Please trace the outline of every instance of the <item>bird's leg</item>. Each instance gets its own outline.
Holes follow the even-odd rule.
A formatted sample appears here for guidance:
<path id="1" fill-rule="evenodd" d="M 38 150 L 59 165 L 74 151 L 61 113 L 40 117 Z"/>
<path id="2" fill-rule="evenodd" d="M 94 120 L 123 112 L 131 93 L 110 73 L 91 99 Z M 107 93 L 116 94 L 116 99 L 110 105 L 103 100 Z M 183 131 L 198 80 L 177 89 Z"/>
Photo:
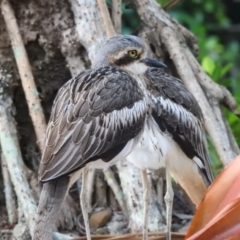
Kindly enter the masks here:
<path id="1" fill-rule="evenodd" d="M 148 218 L 149 200 L 149 190 L 148 179 L 146 170 L 141 170 L 141 174 L 143 189 L 143 199 L 144 203 L 143 218 L 143 240 L 147 240 L 148 238 Z"/>
<path id="2" fill-rule="evenodd" d="M 63 176 L 45 183 L 43 185 L 39 202 L 35 224 L 32 240 L 52 240 L 52 236 L 56 221 L 63 201 L 66 195 L 68 190 L 69 180 L 69 176 Z"/>
<path id="3" fill-rule="evenodd" d="M 89 223 L 89 218 L 87 209 L 86 196 L 87 195 L 86 192 L 87 174 L 87 170 L 85 167 L 82 172 L 82 186 L 80 196 L 80 202 L 82 210 L 83 219 L 84 221 L 86 234 L 87 240 L 91 240 L 91 237 Z"/>
<path id="4" fill-rule="evenodd" d="M 171 240 L 171 231 L 172 215 L 172 211 L 173 201 L 174 193 L 172 187 L 171 176 L 169 170 L 168 172 L 168 168 L 166 168 L 166 179 L 167 187 L 165 197 L 164 197 L 166 205 L 166 221 L 167 229 L 166 236 L 166 240 Z"/>

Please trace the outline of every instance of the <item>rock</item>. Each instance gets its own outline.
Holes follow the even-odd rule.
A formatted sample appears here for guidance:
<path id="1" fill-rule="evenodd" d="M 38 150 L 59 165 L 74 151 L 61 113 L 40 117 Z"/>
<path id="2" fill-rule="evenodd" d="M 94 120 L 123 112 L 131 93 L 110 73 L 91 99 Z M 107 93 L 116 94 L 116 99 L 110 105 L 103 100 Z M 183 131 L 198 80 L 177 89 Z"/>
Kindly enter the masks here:
<path id="1" fill-rule="evenodd" d="M 105 209 L 104 209 L 100 211 L 92 213 L 91 218 L 90 216 L 89 223 L 90 227 L 92 230 L 96 230 L 98 228 L 103 226 L 108 222 L 112 215 L 112 210 L 109 208 Z"/>

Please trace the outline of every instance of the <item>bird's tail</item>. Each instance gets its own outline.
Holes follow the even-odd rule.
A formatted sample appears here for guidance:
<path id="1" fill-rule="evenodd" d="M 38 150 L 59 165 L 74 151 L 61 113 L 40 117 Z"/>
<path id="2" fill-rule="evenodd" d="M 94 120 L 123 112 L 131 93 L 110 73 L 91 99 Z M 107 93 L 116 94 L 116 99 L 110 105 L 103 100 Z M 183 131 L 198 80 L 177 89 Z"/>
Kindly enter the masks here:
<path id="1" fill-rule="evenodd" d="M 68 176 L 64 176 L 50 181 L 43 184 L 43 188 L 41 194 L 36 218 L 35 223 L 34 231 L 32 240 L 38 240 L 42 239 L 47 240 L 52 240 L 52 234 L 54 230 L 56 221 L 61 207 L 61 205 L 65 197 L 68 190 L 69 181 L 69 177 Z"/>
<path id="2" fill-rule="evenodd" d="M 194 161 L 186 157 L 180 161 L 177 167 L 177 163 L 170 167 L 170 172 L 173 177 L 181 186 L 186 192 L 187 194 L 195 205 L 198 206 L 204 197 L 206 191 L 208 187 L 205 182 L 201 173 L 199 172 L 201 171 L 197 165 Z"/>

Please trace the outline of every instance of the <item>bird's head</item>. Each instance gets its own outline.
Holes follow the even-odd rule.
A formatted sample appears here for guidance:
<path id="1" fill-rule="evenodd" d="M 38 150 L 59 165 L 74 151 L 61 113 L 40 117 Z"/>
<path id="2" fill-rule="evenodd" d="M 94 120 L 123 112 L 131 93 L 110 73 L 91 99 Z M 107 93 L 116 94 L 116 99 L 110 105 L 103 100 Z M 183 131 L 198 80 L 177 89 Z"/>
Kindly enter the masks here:
<path id="1" fill-rule="evenodd" d="M 141 38 L 135 36 L 129 35 L 118 35 L 109 39 L 102 44 L 96 51 L 95 60 L 93 63 L 93 67 L 99 67 L 107 65 L 112 65 L 137 74 L 141 74 L 145 72 L 149 67 L 153 67 L 160 68 L 167 66 L 162 63 L 152 59 L 146 58 L 146 48 L 144 43 Z"/>

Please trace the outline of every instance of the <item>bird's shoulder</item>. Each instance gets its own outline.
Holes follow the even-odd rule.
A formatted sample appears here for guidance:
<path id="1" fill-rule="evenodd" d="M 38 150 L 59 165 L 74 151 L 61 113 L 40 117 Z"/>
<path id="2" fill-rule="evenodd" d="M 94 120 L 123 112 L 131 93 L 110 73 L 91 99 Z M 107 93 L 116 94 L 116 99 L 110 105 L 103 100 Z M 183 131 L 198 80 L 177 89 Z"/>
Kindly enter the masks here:
<path id="1" fill-rule="evenodd" d="M 70 104 L 75 106 L 75 112 L 79 110 L 80 105 L 76 103 L 82 102 L 86 104 L 85 102 L 89 102 L 93 103 L 88 107 L 93 109 L 97 106 L 102 106 L 102 111 L 107 113 L 113 110 L 118 110 L 124 107 L 130 107 L 136 102 L 140 100 L 144 97 L 143 93 L 139 87 L 137 81 L 125 71 L 121 69 L 111 66 L 107 66 L 94 69 L 89 69 L 85 70 L 75 77 L 66 82 L 59 90 L 54 100 L 52 110 L 51 117 L 49 122 L 54 121 L 52 122 L 58 121 L 58 117 L 62 115 L 65 108 L 66 111 Z M 84 109 L 82 106 L 81 110 L 83 113 Z M 104 103 L 104 106 L 100 105 Z"/>

